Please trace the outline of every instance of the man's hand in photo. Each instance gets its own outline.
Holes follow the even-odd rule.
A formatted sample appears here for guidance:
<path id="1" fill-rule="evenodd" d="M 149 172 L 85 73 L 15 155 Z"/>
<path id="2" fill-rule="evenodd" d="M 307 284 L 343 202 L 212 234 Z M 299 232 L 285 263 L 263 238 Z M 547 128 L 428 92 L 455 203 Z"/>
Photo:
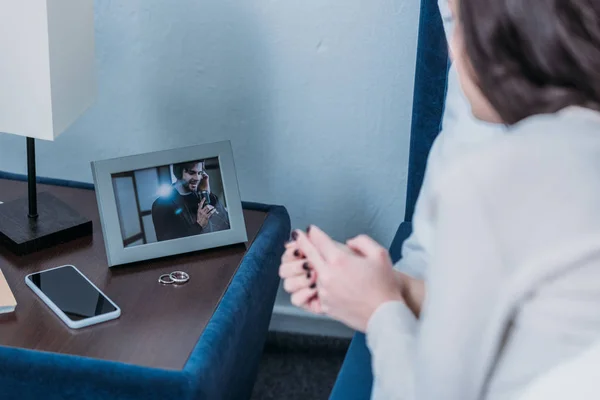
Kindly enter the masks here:
<path id="1" fill-rule="evenodd" d="M 197 214 L 197 222 L 202 228 L 206 228 L 208 224 L 210 219 L 216 211 L 216 210 L 213 206 L 209 205 L 204 206 L 205 202 L 205 199 L 201 199 L 203 200 L 200 202 Z"/>
<path id="2" fill-rule="evenodd" d="M 200 179 L 199 190 L 202 191 L 206 191 L 210 192 L 210 187 L 209 178 L 210 180 L 208 173 L 207 175 L 205 171 L 203 171 L 200 173 L 201 181 Z"/>

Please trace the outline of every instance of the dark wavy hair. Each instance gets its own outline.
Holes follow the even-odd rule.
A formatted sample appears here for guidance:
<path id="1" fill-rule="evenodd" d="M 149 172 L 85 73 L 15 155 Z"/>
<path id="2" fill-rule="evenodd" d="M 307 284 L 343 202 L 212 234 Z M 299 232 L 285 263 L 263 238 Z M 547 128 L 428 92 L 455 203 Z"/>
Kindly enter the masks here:
<path id="1" fill-rule="evenodd" d="M 514 124 L 531 115 L 556 112 L 566 107 L 575 105 L 600 110 L 600 0 L 458 0 L 459 4 L 459 15 L 464 35 L 465 50 L 476 76 L 476 81 L 481 90 L 506 124 Z"/>
<path id="2" fill-rule="evenodd" d="M 173 166 L 173 173 L 177 179 L 181 180 L 183 176 L 183 172 L 191 169 L 196 165 L 204 162 L 201 160 L 197 160 L 199 161 L 194 161 L 175 164 Z"/>

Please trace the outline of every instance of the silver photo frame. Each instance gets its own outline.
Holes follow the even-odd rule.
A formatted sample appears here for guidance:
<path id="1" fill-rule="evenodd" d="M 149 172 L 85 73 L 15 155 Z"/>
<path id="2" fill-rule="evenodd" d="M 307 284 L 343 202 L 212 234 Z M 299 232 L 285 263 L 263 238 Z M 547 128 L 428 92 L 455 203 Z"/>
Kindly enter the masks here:
<path id="1" fill-rule="evenodd" d="M 229 141 L 218 142 L 100 161 L 93 161 L 91 164 L 102 229 L 109 267 L 157 258 L 229 245 L 246 242 L 247 234 L 231 145 Z M 161 196 L 170 196 L 168 190 L 169 176 L 174 194 L 178 181 L 173 170 L 181 163 L 189 163 L 201 160 L 202 173 L 208 175 L 211 186 L 221 178 L 218 186 L 219 194 L 213 194 L 209 191 L 209 199 L 216 199 L 216 204 L 220 204 L 215 214 L 220 215 L 220 228 L 216 231 L 166 239 L 160 237 L 156 220 L 155 210 Z M 193 180 L 192 185 L 197 188 L 192 192 L 197 196 L 198 184 Z M 152 206 L 148 215 L 148 205 L 152 200 Z M 207 171 L 211 165 L 214 172 Z M 156 171 L 156 184 L 154 180 L 154 171 Z M 137 227 L 143 232 L 136 233 Z M 189 210 L 188 215 L 194 214 Z"/>

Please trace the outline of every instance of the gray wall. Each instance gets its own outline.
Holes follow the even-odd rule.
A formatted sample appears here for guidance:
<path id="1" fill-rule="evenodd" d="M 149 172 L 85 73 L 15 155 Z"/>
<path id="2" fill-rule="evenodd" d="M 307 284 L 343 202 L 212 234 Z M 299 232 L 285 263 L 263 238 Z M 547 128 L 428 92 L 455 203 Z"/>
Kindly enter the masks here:
<path id="1" fill-rule="evenodd" d="M 98 97 L 93 107 L 55 142 L 38 143 L 38 175 L 91 182 L 89 161 L 226 139 L 232 140 L 243 200 L 285 204 L 293 218 L 293 226 L 303 228 L 310 222 L 319 224 L 339 239 L 365 231 L 388 244 L 403 215 L 419 1 L 397 0 L 272 0 L 235 1 L 96 0 L 96 40 Z M 25 173 L 25 138 L 0 133 L 0 170 Z"/>

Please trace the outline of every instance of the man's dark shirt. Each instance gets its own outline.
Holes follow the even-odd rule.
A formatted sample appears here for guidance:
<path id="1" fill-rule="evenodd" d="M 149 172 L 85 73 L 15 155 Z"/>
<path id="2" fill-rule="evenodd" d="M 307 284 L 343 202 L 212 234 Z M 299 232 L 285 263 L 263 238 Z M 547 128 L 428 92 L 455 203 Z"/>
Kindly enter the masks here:
<path id="1" fill-rule="evenodd" d="M 224 230 L 231 228 L 227 212 L 214 194 L 210 193 L 210 203 L 218 211 L 209 220 L 209 224 L 203 229 L 197 222 L 197 214 L 200 201 L 197 196 L 192 193 L 186 195 L 182 195 L 174 188 L 168 196 L 161 196 L 153 203 L 152 210 L 152 217 L 158 241 L 168 240 Z"/>

